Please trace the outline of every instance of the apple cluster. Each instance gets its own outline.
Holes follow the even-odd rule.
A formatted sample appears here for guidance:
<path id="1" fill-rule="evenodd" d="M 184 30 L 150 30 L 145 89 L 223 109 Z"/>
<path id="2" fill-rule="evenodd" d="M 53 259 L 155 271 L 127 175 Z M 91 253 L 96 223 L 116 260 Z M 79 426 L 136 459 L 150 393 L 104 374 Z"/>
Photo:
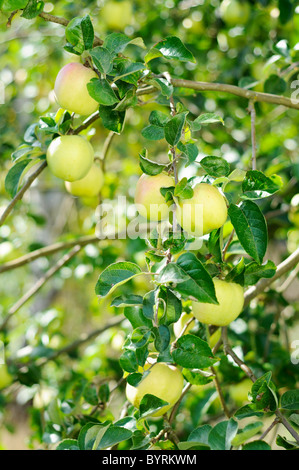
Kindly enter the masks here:
<path id="1" fill-rule="evenodd" d="M 46 155 L 48 167 L 55 176 L 65 181 L 65 187 L 70 194 L 80 197 L 96 197 L 100 192 L 104 183 L 104 176 L 101 168 L 95 161 L 94 149 L 89 141 L 84 137 L 77 135 L 64 135 L 54 138 L 47 150 L 47 155 Z M 72 113 L 78 114 L 83 116 L 92 114 L 98 109 L 98 104 L 88 93 L 87 85 L 89 81 L 97 76 L 95 72 L 82 64 L 73 62 L 66 65 L 60 70 L 56 78 L 54 89 L 56 99 L 60 107 Z"/>

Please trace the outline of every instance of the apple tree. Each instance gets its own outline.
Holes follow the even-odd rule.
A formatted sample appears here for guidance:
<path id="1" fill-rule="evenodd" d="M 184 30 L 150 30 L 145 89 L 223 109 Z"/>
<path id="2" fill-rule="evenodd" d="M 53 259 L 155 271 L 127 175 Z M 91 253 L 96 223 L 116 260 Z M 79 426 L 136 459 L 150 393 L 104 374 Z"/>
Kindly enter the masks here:
<path id="1" fill-rule="evenodd" d="M 299 448 L 299 355 L 298 278 L 299 266 L 298 55 L 299 12 L 294 1 L 251 0 L 177 1 L 106 0 L 85 2 L 20 0 L 0 0 L 2 28 L 0 81 L 4 92 L 1 106 L 0 265 L 1 285 L 0 334 L 3 363 L 0 367 L 1 438 L 5 448 L 9 428 L 19 429 L 13 411 L 21 409 L 27 426 L 26 447 L 65 450 L 286 450 Z"/>

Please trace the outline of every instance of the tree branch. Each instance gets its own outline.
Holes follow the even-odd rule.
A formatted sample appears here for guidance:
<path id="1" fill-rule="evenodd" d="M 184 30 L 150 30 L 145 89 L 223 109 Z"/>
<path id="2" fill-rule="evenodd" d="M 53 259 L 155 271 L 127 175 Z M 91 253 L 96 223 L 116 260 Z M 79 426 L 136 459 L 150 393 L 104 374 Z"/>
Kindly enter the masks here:
<path id="1" fill-rule="evenodd" d="M 71 259 L 80 251 L 82 247 L 80 245 L 76 245 L 68 254 L 66 254 L 53 266 L 33 285 L 31 289 L 22 296 L 9 310 L 7 315 L 4 319 L 2 324 L 0 326 L 0 331 L 6 328 L 6 326 L 9 320 L 29 299 L 38 292 L 43 285 L 53 276 Z"/>
<path id="2" fill-rule="evenodd" d="M 34 181 L 41 173 L 46 167 L 47 163 L 45 159 L 38 167 L 28 178 L 25 183 L 8 205 L 2 214 L 0 218 L 0 226 L 2 226 L 4 222 L 15 206 L 19 200 L 21 200 L 24 194 Z"/>

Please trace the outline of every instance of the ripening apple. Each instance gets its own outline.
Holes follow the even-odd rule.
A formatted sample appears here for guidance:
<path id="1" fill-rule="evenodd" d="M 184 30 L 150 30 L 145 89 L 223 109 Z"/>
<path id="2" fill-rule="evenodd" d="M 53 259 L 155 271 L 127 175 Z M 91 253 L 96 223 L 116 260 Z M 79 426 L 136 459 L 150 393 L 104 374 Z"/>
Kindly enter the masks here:
<path id="1" fill-rule="evenodd" d="M 229 393 L 230 397 L 234 400 L 237 405 L 240 406 L 244 404 L 244 402 L 249 401 L 249 399 L 248 395 L 251 390 L 253 384 L 251 380 L 249 378 L 245 378 L 240 382 L 236 384 L 231 385 L 229 388 Z"/>
<path id="2" fill-rule="evenodd" d="M 177 202 L 176 215 L 177 221 L 183 229 L 191 235 L 197 237 L 210 233 L 212 230 L 220 228 L 225 222 L 227 218 L 227 208 L 225 199 L 218 189 L 216 187 L 206 183 L 198 183 L 193 189 L 193 198 L 185 199 L 178 198 Z"/>
<path id="3" fill-rule="evenodd" d="M 161 416 L 167 412 L 179 399 L 182 392 L 184 380 L 183 376 L 179 369 L 172 365 L 160 362 L 162 363 L 155 363 L 149 370 L 147 374 L 136 387 L 127 384 L 126 389 L 126 395 L 129 402 L 133 404 L 137 408 L 139 408 L 142 398 L 147 394 L 153 395 L 169 403 L 170 404 L 164 406 L 159 410 L 153 413 L 151 416 L 156 417 Z"/>
<path id="4" fill-rule="evenodd" d="M 250 6 L 247 0 L 222 0 L 220 7 L 220 15 L 224 22 L 229 26 L 234 27 L 232 26 L 242 25 L 246 24 L 249 19 L 250 15 Z"/>
<path id="5" fill-rule="evenodd" d="M 66 181 L 72 182 L 81 179 L 87 175 L 93 164 L 94 160 L 94 151 L 92 145 L 83 137 L 76 135 L 65 135 L 54 138 L 48 147 L 46 156 L 49 169 L 55 176 Z"/>
<path id="6" fill-rule="evenodd" d="M 108 28 L 112 30 L 123 31 L 125 27 L 131 24 L 133 18 L 133 14 L 132 3 L 127 0 L 118 1 L 112 0 L 108 0 L 104 5 L 100 12 L 100 17 L 108 27 Z"/>
<path id="7" fill-rule="evenodd" d="M 135 194 L 135 203 L 140 214 L 142 216 L 152 221 L 158 221 L 167 219 L 169 214 L 169 207 L 160 191 L 161 188 L 166 187 L 173 187 L 175 183 L 173 178 L 165 173 L 161 173 L 154 176 L 143 174 L 142 175 L 137 182 Z"/>
<path id="8" fill-rule="evenodd" d="M 218 301 L 218 304 L 205 303 L 194 301 L 192 303 L 193 314 L 201 323 L 219 326 L 226 326 L 238 317 L 243 308 L 244 300 L 244 294 L 243 287 L 236 283 L 228 282 L 218 279 L 214 279 L 213 282 L 214 282 L 216 297 Z"/>
<path id="9" fill-rule="evenodd" d="M 99 103 L 92 98 L 88 92 L 87 85 L 92 78 L 97 78 L 97 74 L 91 69 L 84 66 L 84 65 L 77 62 L 71 62 L 62 68 L 57 75 L 54 87 L 55 96 L 59 106 L 71 112 L 81 115 L 89 115 L 93 113 L 98 109 Z"/>
<path id="10" fill-rule="evenodd" d="M 187 322 L 190 321 L 193 316 L 194 315 L 183 312 L 178 321 L 173 324 L 173 330 L 176 337 L 180 337 L 181 334 Z M 194 328 L 195 324 L 195 320 L 193 319 L 189 324 L 185 330 L 184 334 L 187 334 Z"/>
<path id="11" fill-rule="evenodd" d="M 4 364 L 0 364 L 0 390 L 5 388 L 9 386 L 13 381 L 13 377 L 12 376 L 9 372 L 7 366 Z"/>
<path id="12" fill-rule="evenodd" d="M 86 176 L 81 179 L 72 182 L 68 181 L 65 182 L 65 186 L 68 192 L 74 196 L 83 197 L 93 197 L 97 196 L 100 192 L 103 186 L 104 182 L 104 176 L 102 171 L 99 165 L 94 163 L 90 169 Z"/>

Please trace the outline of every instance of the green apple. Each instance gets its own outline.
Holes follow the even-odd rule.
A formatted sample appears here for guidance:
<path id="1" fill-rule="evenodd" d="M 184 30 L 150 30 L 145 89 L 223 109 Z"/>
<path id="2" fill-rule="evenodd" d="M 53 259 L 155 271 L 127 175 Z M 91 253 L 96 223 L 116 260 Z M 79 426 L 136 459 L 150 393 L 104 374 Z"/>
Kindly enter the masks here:
<path id="1" fill-rule="evenodd" d="M 165 173 L 161 173 L 154 176 L 143 174 L 142 175 L 137 182 L 135 194 L 135 203 L 140 214 L 142 216 L 152 221 L 158 221 L 167 219 L 169 215 L 169 207 L 160 191 L 161 188 L 166 187 L 170 187 L 175 185 L 174 179 Z"/>
<path id="2" fill-rule="evenodd" d="M 198 237 L 202 236 L 211 232 L 212 230 L 220 228 L 225 222 L 227 218 L 227 208 L 225 199 L 218 189 L 216 187 L 206 183 L 198 183 L 193 189 L 193 196 L 189 199 L 184 199 L 178 198 L 176 202 L 177 204 L 176 215 L 177 221 L 186 232 L 193 236 Z"/>
<path id="3" fill-rule="evenodd" d="M 244 404 L 244 402 L 249 401 L 249 399 L 248 395 L 251 390 L 253 384 L 251 380 L 249 378 L 245 378 L 240 382 L 236 384 L 234 384 L 229 387 L 229 394 L 230 396 L 238 406 L 240 406 Z"/>
<path id="4" fill-rule="evenodd" d="M 163 416 L 179 399 L 182 393 L 184 380 L 183 376 L 179 369 L 172 365 L 170 365 L 160 362 L 162 363 L 155 363 L 149 370 L 147 374 L 136 387 L 134 387 L 127 383 L 126 390 L 126 395 L 129 402 L 133 404 L 137 408 L 139 408 L 142 398 L 147 394 L 153 395 L 169 403 L 156 412 L 151 415 L 154 417 Z"/>
<path id="5" fill-rule="evenodd" d="M 123 31 L 126 27 L 132 23 L 133 16 L 133 12 L 132 3 L 127 0 L 120 1 L 108 0 L 104 5 L 100 12 L 100 17 L 108 27 L 108 28 L 112 30 Z"/>
<path id="6" fill-rule="evenodd" d="M 220 15 L 223 20 L 227 25 L 232 27 L 238 25 L 243 25 L 247 23 L 249 19 L 250 15 L 250 6 L 247 0 L 223 0 L 220 5 Z"/>
<path id="7" fill-rule="evenodd" d="M 92 145 L 83 137 L 76 135 L 65 135 L 55 138 L 49 145 L 46 156 L 49 169 L 55 176 L 66 181 L 72 182 L 81 179 L 87 175 L 93 164 L 94 160 L 94 151 Z"/>
<path id="8" fill-rule="evenodd" d="M 104 175 L 99 165 L 94 163 L 90 169 L 86 176 L 81 179 L 72 182 L 68 181 L 65 181 L 65 187 L 69 193 L 75 196 L 82 197 L 93 197 L 97 196 L 100 192 L 103 186 L 104 182 Z"/>
<path id="9" fill-rule="evenodd" d="M 244 299 L 244 291 L 242 286 L 236 283 L 228 282 L 218 279 L 214 279 L 214 283 L 216 295 L 218 302 L 218 304 L 205 303 L 194 301 L 192 303 L 193 314 L 201 323 L 219 326 L 226 326 L 238 317 L 243 309 Z"/>
<path id="10" fill-rule="evenodd" d="M 8 369 L 6 365 L 4 364 L 0 364 L 0 390 L 5 388 L 9 386 L 13 381 L 13 379 L 12 375 L 8 372 Z"/>
<path id="11" fill-rule="evenodd" d="M 54 89 L 55 96 L 59 106 L 71 112 L 81 115 L 89 115 L 95 112 L 99 108 L 99 103 L 90 96 L 87 87 L 87 85 L 92 78 L 97 78 L 97 74 L 91 69 L 77 62 L 71 62 L 63 67 L 59 72 L 56 78 Z"/>
<path id="12" fill-rule="evenodd" d="M 187 322 L 190 321 L 193 316 L 192 314 L 189 314 L 185 312 L 184 311 L 178 321 L 173 324 L 173 330 L 176 337 L 180 337 L 183 330 Z M 195 320 L 193 319 L 189 324 L 185 330 L 184 334 L 188 333 L 194 328 L 195 324 Z"/>

